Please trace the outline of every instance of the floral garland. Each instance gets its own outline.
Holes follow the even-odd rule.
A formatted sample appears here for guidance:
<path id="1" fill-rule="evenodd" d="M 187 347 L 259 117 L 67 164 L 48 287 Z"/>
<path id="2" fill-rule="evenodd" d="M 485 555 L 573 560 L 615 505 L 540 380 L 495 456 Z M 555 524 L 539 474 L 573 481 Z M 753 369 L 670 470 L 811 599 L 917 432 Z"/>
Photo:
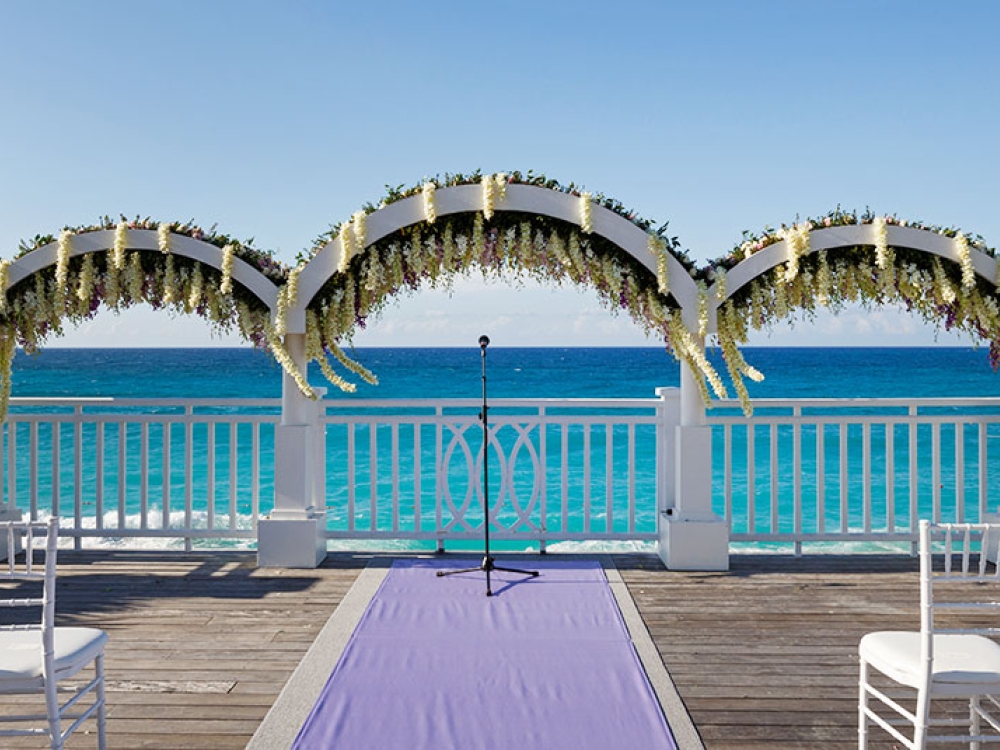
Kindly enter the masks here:
<path id="1" fill-rule="evenodd" d="M 356 387 L 332 369 L 329 356 L 363 380 L 376 384 L 375 376 L 345 353 L 340 344 L 398 293 L 418 289 L 424 282 L 448 288 L 456 276 L 478 267 L 486 276 L 592 286 L 610 309 L 627 311 L 647 333 L 658 333 L 675 354 L 703 376 L 698 383 L 707 402 L 710 389 L 722 399 L 726 385 L 706 357 L 701 339 L 708 333 L 712 300 L 726 300 L 716 312 L 716 334 L 734 387 L 748 414 L 752 408 L 744 380 L 764 377 L 745 361 L 739 349 L 751 329 L 766 328 L 798 311 L 809 317 L 821 306 L 839 310 L 847 303 L 900 304 L 947 329 L 963 330 L 990 343 L 991 364 L 1000 366 L 1000 314 L 995 285 L 1000 279 L 1000 257 L 976 234 L 883 216 L 836 211 L 758 235 L 747 233 L 731 253 L 702 268 L 696 268 L 676 241 L 616 201 L 528 172 L 437 176 L 411 188 L 391 188 L 378 206 L 368 204 L 318 239 L 313 252 L 336 236 L 342 251 L 336 271 L 311 302 L 306 318 L 306 360 L 319 362 L 325 377 L 346 391 Z M 284 345 L 288 311 L 296 304 L 302 261 L 292 270 L 248 244 L 189 223 L 104 218 L 93 226 L 63 229 L 57 240 L 48 234 L 21 245 L 20 254 L 57 241 L 56 263 L 0 295 L 0 400 L 9 394 L 9 362 L 17 342 L 32 351 L 52 333 L 60 334 L 64 320 L 79 321 L 93 315 L 102 301 L 116 311 L 140 302 L 204 316 L 223 331 L 235 327 L 246 338 L 269 349 L 306 395 L 316 395 Z M 510 184 L 534 185 L 577 196 L 577 225 L 545 217 L 495 211 Z M 647 232 L 649 251 L 657 258 L 655 275 L 593 230 L 593 205 L 616 212 Z M 411 195 L 422 195 L 423 221 L 368 245 L 367 214 Z M 786 261 L 726 299 L 726 270 L 781 239 L 787 241 Z M 888 244 L 890 224 L 935 232 L 954 240 L 956 263 Z M 817 228 L 872 223 L 874 244 L 811 253 L 808 234 Z M 687 330 L 669 290 L 669 254 L 690 272 L 698 287 L 697 331 Z M 232 281 L 237 256 L 280 285 L 275 321 L 255 298 Z M 436 188 L 466 184 L 480 185 L 482 211 L 438 217 Z M 171 252 L 175 234 L 209 242 L 224 250 L 221 272 Z M 72 257 L 73 236 L 87 232 L 114 229 L 114 242 L 107 251 Z M 159 256 L 127 249 L 128 229 L 156 230 Z M 972 258 L 973 248 L 997 258 L 995 280 L 978 278 Z M 8 285 L 10 261 L 0 261 L 0 289 Z"/>
<path id="2" fill-rule="evenodd" d="M 756 380 L 761 374 L 746 365 L 737 346 L 746 343 L 749 329 L 766 329 L 797 311 L 810 318 L 821 307 L 838 311 L 851 302 L 869 305 L 896 304 L 918 313 L 924 320 L 947 330 L 962 331 L 989 343 L 992 367 L 1000 366 L 1000 310 L 995 283 L 976 276 L 970 248 L 996 255 L 978 236 L 971 239 L 963 232 L 899 220 L 895 217 L 849 214 L 839 211 L 758 237 L 744 233 L 746 239 L 719 265 L 722 269 L 734 259 L 743 259 L 784 237 L 789 245 L 789 260 L 740 290 L 719 308 L 717 316 L 717 337 L 732 380 L 746 414 L 753 412 L 742 376 Z M 957 263 L 924 253 L 888 245 L 888 226 L 894 224 L 942 234 L 955 240 Z M 847 224 L 873 224 L 874 245 L 833 249 L 809 254 L 809 230 Z M 715 299 L 725 299 L 725 290 L 716 282 Z"/>

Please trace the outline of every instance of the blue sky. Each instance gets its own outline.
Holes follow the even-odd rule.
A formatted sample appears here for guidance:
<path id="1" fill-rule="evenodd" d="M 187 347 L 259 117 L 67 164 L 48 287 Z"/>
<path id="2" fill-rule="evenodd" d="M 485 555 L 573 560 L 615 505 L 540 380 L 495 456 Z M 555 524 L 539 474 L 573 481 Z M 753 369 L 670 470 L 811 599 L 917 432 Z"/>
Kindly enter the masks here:
<path id="1" fill-rule="evenodd" d="M 836 206 L 885 212 L 980 233 L 992 247 L 1000 244 L 1000 149 L 995 129 L 1000 101 L 1000 64 L 994 50 L 1000 12 L 993 2 L 652 2 L 646 3 L 470 2 L 50 2 L 3 2 L 0 32 L 0 255 L 13 256 L 20 239 L 119 213 L 197 221 L 274 250 L 287 262 L 330 225 L 384 194 L 384 185 L 412 184 L 436 173 L 530 169 L 613 196 L 658 223 L 666 221 L 697 260 L 719 256 L 738 242 L 742 231 L 825 213 Z M 360 345 L 461 345 L 489 331 L 495 342 L 513 345 L 649 344 L 628 319 L 609 315 L 590 292 L 485 285 L 475 278 L 459 283 L 452 297 L 429 291 L 401 300 L 355 340 Z M 233 344 L 234 340 L 211 338 L 202 322 L 137 311 L 117 317 L 107 313 L 51 345 L 93 346 Z M 930 330 L 903 314 L 851 312 L 753 342 L 789 344 L 923 344 L 934 340 Z"/>

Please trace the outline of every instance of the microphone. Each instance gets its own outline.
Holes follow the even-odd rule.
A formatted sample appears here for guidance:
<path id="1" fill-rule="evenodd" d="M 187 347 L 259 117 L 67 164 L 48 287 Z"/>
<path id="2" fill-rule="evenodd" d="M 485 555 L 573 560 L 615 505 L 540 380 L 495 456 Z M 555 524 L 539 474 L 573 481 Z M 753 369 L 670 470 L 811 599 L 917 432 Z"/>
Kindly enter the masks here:
<path id="1" fill-rule="evenodd" d="M 489 344 L 490 344 L 490 340 L 488 336 L 484 334 L 480 336 L 478 342 L 480 346 L 484 351 Z"/>

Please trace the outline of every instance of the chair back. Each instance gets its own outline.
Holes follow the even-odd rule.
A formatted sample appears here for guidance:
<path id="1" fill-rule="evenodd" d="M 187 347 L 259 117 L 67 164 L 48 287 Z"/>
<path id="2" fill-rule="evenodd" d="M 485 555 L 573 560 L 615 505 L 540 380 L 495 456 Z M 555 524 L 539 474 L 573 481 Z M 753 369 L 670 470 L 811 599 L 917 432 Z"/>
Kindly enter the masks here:
<path id="1" fill-rule="evenodd" d="M 0 567 L 0 584 L 13 584 L 0 586 L 0 630 L 43 630 L 43 640 L 50 640 L 55 618 L 55 588 L 58 535 L 58 517 L 53 517 L 46 521 L 14 521 L 0 522 L 0 534 L 6 536 L 7 550 L 16 550 L 18 540 L 23 546 L 23 555 L 20 560 L 18 555 L 11 553 Z M 11 614 L 4 615 L 4 610 L 20 609 L 40 608 L 40 615 L 33 619 L 17 617 L 18 622 L 4 622 L 11 619 Z M 44 544 L 44 560 L 40 566 L 35 559 L 36 549 L 40 542 Z M 28 589 L 27 593 L 21 586 L 22 582 Z"/>
<path id="2" fill-rule="evenodd" d="M 994 562 L 1000 549 L 1000 524 L 934 524 L 922 519 L 920 523 L 921 627 L 928 650 L 932 648 L 931 634 L 958 633 L 1000 637 L 1000 627 L 996 623 L 996 616 L 1000 609 L 1000 568 Z"/>

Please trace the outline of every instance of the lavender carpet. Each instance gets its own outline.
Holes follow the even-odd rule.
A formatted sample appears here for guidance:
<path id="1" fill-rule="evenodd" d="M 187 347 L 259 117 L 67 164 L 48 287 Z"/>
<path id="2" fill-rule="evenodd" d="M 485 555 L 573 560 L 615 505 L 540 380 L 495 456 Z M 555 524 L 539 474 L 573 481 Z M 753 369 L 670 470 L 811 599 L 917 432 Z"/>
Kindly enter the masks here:
<path id="1" fill-rule="evenodd" d="M 542 572 L 535 580 L 500 572 L 492 573 L 494 597 L 486 598 L 483 572 L 437 578 L 435 570 L 466 567 L 479 561 L 396 560 L 366 611 L 293 744 L 299 750 L 341 749 L 461 750 L 577 750 L 617 748 L 676 749 L 676 745 L 637 656 L 600 564 L 587 561 L 547 561 L 533 566 Z"/>

